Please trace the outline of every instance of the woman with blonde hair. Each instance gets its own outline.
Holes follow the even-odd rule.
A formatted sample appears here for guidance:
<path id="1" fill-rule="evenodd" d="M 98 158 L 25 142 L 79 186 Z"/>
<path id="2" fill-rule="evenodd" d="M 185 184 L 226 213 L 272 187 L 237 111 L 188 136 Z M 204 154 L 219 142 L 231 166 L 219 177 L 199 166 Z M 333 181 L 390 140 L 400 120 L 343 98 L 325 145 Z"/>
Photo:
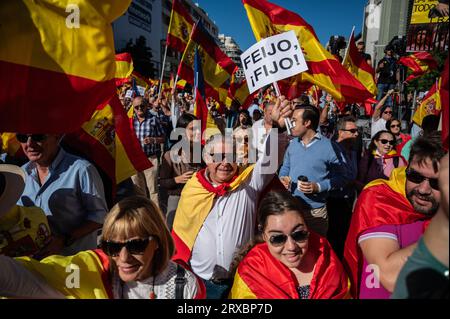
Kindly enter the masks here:
<path id="1" fill-rule="evenodd" d="M 101 237 L 101 249 L 84 251 L 72 256 L 50 256 L 40 261 L 27 257 L 11 258 L 0 255 L 0 296 L 9 297 L 40 298 L 78 298 L 82 299 L 101 298 L 128 299 L 187 299 L 204 297 L 204 286 L 192 273 L 170 260 L 174 252 L 174 243 L 161 213 L 154 203 L 143 197 L 136 196 L 125 199 L 116 204 L 107 216 L 105 220 Z"/>

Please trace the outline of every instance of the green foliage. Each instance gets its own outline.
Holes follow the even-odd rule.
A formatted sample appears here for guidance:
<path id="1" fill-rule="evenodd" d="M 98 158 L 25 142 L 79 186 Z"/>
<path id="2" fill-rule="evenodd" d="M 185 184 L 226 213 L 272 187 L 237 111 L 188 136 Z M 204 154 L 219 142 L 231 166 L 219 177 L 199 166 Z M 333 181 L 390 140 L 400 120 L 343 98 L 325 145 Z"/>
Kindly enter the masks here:
<path id="1" fill-rule="evenodd" d="M 438 69 L 433 70 L 418 78 L 410 82 L 406 89 L 408 93 L 409 92 L 416 90 L 419 92 L 423 92 L 427 91 L 435 84 L 436 78 L 439 78 L 440 74 L 443 70 L 444 64 L 448 55 L 448 51 L 434 51 L 430 52 L 438 63 Z M 412 73 L 409 69 L 407 76 L 408 76 Z"/>

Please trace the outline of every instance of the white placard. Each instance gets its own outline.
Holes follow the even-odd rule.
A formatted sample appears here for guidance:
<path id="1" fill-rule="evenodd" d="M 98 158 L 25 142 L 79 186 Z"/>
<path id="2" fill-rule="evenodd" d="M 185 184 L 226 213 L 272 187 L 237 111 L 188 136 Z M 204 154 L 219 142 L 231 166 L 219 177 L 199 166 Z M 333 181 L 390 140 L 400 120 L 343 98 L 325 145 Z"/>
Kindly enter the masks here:
<path id="1" fill-rule="evenodd" d="M 241 55 L 241 59 L 250 94 L 267 85 L 275 82 L 298 74 L 307 70 L 308 68 L 298 40 L 293 30 L 264 39 L 255 44 Z"/>
<path id="2" fill-rule="evenodd" d="M 137 86 L 138 91 L 140 96 L 143 97 L 145 93 L 145 88 L 141 86 Z"/>
<path id="3" fill-rule="evenodd" d="M 127 90 L 125 96 L 125 98 L 130 98 L 130 100 L 133 96 L 133 91 L 131 90 Z"/>

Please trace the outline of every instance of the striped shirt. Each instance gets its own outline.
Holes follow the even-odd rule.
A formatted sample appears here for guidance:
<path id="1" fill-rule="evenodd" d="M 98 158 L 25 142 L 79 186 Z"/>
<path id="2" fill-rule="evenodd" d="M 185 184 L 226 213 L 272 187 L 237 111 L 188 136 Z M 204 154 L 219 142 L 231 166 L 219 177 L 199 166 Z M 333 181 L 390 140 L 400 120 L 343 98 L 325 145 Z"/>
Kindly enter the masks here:
<path id="1" fill-rule="evenodd" d="M 143 122 L 139 122 L 137 116 L 133 116 L 133 126 L 137 137 L 145 154 L 148 157 L 156 155 L 156 156 L 160 156 L 161 151 L 161 147 L 159 143 L 153 144 L 144 144 L 144 139 L 147 137 L 164 137 L 164 130 L 159 118 L 153 115 L 148 111 Z"/>

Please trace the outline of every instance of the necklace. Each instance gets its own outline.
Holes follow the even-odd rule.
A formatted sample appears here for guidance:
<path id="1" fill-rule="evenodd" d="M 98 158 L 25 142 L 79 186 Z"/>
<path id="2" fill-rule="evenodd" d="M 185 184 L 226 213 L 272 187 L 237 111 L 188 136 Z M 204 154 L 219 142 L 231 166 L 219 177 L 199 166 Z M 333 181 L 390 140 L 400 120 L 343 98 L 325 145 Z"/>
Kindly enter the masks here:
<path id="1" fill-rule="evenodd" d="M 157 299 L 157 296 L 154 289 L 155 283 L 155 277 L 156 277 L 155 275 L 152 279 L 152 283 L 150 287 L 149 298 L 150 299 Z M 124 296 L 124 283 L 123 281 L 119 279 L 120 281 L 120 295 L 121 299 L 125 299 Z M 140 289 L 137 285 L 136 287 L 132 288 L 128 288 L 130 292 L 133 290 L 137 290 L 137 295 Z M 147 289 L 148 284 L 144 284 L 144 289 Z"/>

